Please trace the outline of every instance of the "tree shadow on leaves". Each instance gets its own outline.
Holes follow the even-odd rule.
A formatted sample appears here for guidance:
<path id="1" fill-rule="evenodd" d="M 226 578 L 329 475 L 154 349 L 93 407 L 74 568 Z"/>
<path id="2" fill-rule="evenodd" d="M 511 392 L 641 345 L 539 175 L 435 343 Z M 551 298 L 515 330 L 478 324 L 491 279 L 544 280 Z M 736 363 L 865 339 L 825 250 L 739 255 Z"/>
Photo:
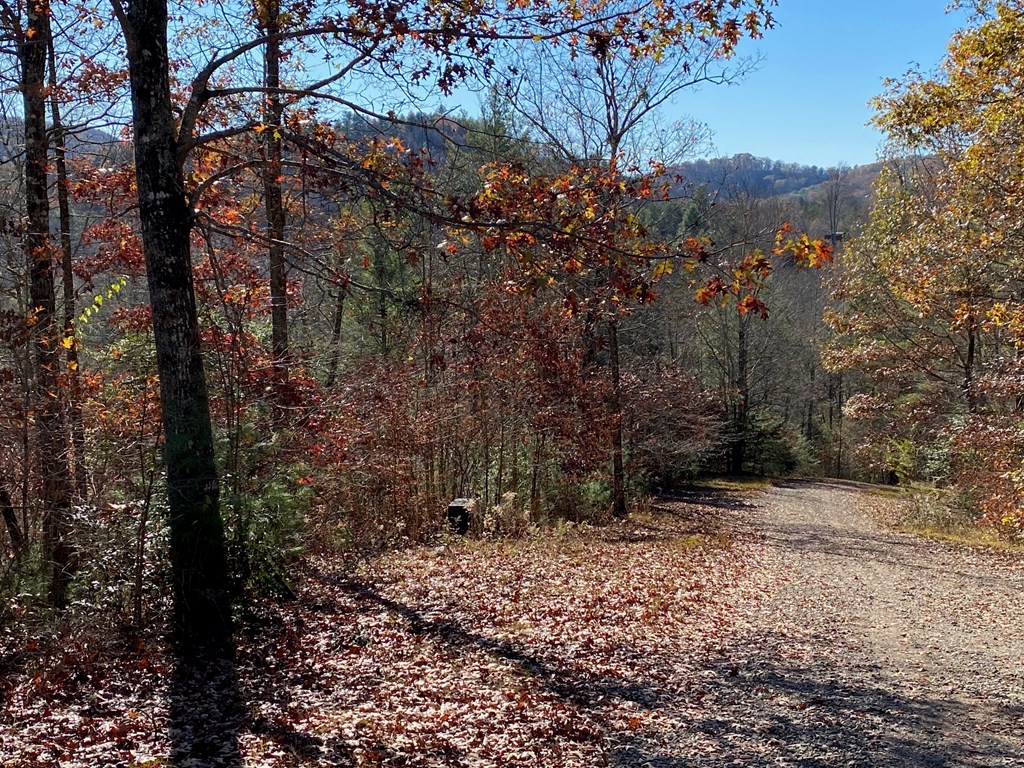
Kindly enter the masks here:
<path id="1" fill-rule="evenodd" d="M 179 643 L 176 652 L 175 666 L 169 692 L 169 729 L 171 744 L 171 764 L 177 768 L 241 768 L 242 762 L 239 740 L 245 717 L 233 647 L 214 651 L 197 650 Z"/>
<path id="2" fill-rule="evenodd" d="M 757 503 L 725 490 L 708 486 L 696 485 L 686 485 L 667 490 L 658 495 L 658 501 L 662 503 L 666 502 L 731 511 L 749 510 L 757 507 Z"/>
<path id="3" fill-rule="evenodd" d="M 644 709 L 654 709 L 664 702 L 665 692 L 652 686 L 622 678 L 586 674 L 580 670 L 571 669 L 529 652 L 512 642 L 492 638 L 470 631 L 451 621 L 427 617 L 417 609 L 386 597 L 371 585 L 353 581 L 339 582 L 343 590 L 365 603 L 383 608 L 408 620 L 412 633 L 440 640 L 451 646 L 477 649 L 512 663 L 522 672 L 534 678 L 542 687 L 570 704 L 589 708 L 604 700 L 618 699 L 630 702 Z"/>
<path id="4" fill-rule="evenodd" d="M 477 649 L 507 661 L 567 703 L 595 713 L 613 699 L 634 703 L 642 710 L 658 714 L 658 726 L 649 731 L 606 733 L 608 766 L 650 766 L 654 768 L 691 768 L 727 765 L 770 766 L 789 764 L 816 768 L 837 765 L 883 768 L 922 766 L 934 768 L 985 768 L 996 765 L 1016 765 L 1014 748 L 993 740 L 974 746 L 960 738 L 959 727 L 979 715 L 932 692 L 911 696 L 897 691 L 866 668 L 839 674 L 828 662 L 799 665 L 787 657 L 788 638 L 780 636 L 759 637 L 737 647 L 746 658 L 723 656 L 697 671 L 702 682 L 696 686 L 674 686 L 587 674 L 526 651 L 515 643 L 486 637 L 392 599 L 363 582 L 334 582 L 369 607 L 382 608 L 407 620 L 411 631 L 458 648 Z M 1003 708 L 998 718 L 1006 722 L 1021 721 L 1024 710 Z"/>
<path id="5" fill-rule="evenodd" d="M 345 744 L 328 742 L 316 736 L 298 730 L 282 718 L 272 718 L 257 712 L 260 704 L 273 701 L 283 713 L 289 711 L 285 693 L 276 672 L 265 667 L 261 669 L 250 662 L 246 671 L 244 689 L 240 681 L 240 665 L 234 648 L 211 653 L 188 648 L 179 652 L 169 694 L 170 708 L 171 765 L 177 768 L 242 768 L 244 763 L 240 742 L 242 734 L 249 734 L 290 756 L 295 765 L 327 765 L 342 768 L 355 765 L 354 759 Z M 269 629 L 270 635 L 260 647 L 273 643 L 273 629 L 264 624 L 259 627 L 261 631 Z M 253 628 L 242 626 L 241 631 Z"/>
<path id="6" fill-rule="evenodd" d="M 238 659 L 245 680 L 244 697 L 249 704 L 249 714 L 243 725 L 245 731 L 273 749 L 290 755 L 289 765 L 328 765 L 334 768 L 350 768 L 356 765 L 356 760 L 350 749 L 341 740 L 333 741 L 299 730 L 287 714 L 292 710 L 286 674 L 277 664 L 270 662 L 267 653 L 278 653 L 285 657 L 293 654 L 295 644 L 303 642 L 304 638 L 290 629 L 280 615 L 273 611 L 259 611 L 245 616 L 239 623 L 239 637 L 244 637 L 243 646 L 249 650 Z M 382 746 L 375 753 L 383 759 L 389 755 Z"/>
<path id="7" fill-rule="evenodd" d="M 757 504 L 749 500 L 735 497 L 727 491 L 707 486 L 690 485 L 659 494 L 652 502 L 649 508 L 650 514 L 632 517 L 604 529 L 599 529 L 594 533 L 602 542 L 616 544 L 644 544 L 662 542 L 680 541 L 692 536 L 715 537 L 728 533 L 731 521 L 726 512 L 756 509 Z"/>
<path id="8" fill-rule="evenodd" d="M 261 713 L 261 704 L 274 703 L 268 711 L 283 713 L 290 711 L 285 682 L 279 671 L 257 652 L 240 653 L 233 642 L 230 648 L 213 651 L 198 650 L 186 644 L 179 644 L 169 696 L 171 752 L 170 764 L 176 768 L 242 768 L 244 763 L 240 741 L 243 735 L 252 736 L 267 748 L 287 754 L 292 765 L 329 765 L 333 768 L 347 768 L 355 765 L 354 757 L 343 742 L 332 743 L 299 730 L 285 718 Z M 236 623 L 236 637 L 259 635 L 260 643 L 242 643 L 258 651 L 288 644 L 282 621 L 268 621 L 266 617 L 246 616 Z"/>

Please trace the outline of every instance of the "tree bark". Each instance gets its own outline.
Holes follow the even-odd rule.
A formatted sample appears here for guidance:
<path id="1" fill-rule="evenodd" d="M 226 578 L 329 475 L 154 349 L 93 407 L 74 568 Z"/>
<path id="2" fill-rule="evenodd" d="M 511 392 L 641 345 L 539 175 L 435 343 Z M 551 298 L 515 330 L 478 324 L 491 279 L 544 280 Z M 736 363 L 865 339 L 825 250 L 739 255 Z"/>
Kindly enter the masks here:
<path id="1" fill-rule="evenodd" d="M 974 384 L 974 372 L 977 354 L 978 322 L 972 305 L 968 312 L 967 323 L 968 344 L 964 364 L 964 375 L 962 385 L 962 389 L 969 413 L 974 414 L 978 412 L 978 399 Z"/>
<path id="2" fill-rule="evenodd" d="M 621 389 L 620 364 L 618 337 L 618 318 L 612 317 L 609 321 L 608 329 L 611 382 L 612 387 L 610 405 L 612 421 L 612 456 L 613 472 L 612 495 L 612 512 L 616 518 L 625 518 L 627 511 L 625 488 L 623 422 L 623 413 Z"/>
<path id="3" fill-rule="evenodd" d="M 20 557 L 24 550 L 24 536 L 19 525 L 11 497 L 5 486 L 0 485 L 0 512 L 3 518 L 8 531 L 14 553 L 16 558 Z"/>
<path id="4" fill-rule="evenodd" d="M 843 420 L 844 416 L 843 411 L 844 402 L 843 379 L 843 375 L 840 371 L 837 378 L 837 417 L 836 422 L 837 426 L 836 433 L 836 477 L 843 477 Z"/>
<path id="5" fill-rule="evenodd" d="M 287 269 L 283 244 L 285 234 L 286 218 L 283 202 L 282 177 L 282 130 L 283 108 L 279 94 L 274 91 L 280 87 L 281 42 L 277 35 L 280 31 L 280 0 L 267 0 L 258 6 L 264 33 L 269 36 L 265 51 L 265 79 L 268 92 L 264 114 L 264 140 L 265 162 L 263 172 L 265 211 L 267 220 L 268 252 L 270 277 L 271 327 L 275 403 L 279 414 L 285 404 L 289 364 Z"/>
<path id="6" fill-rule="evenodd" d="M 337 375 L 341 355 L 342 333 L 344 314 L 344 306 L 346 287 L 339 285 L 330 343 L 330 353 L 327 376 L 325 380 L 325 386 L 329 388 L 334 385 Z"/>
<path id="7" fill-rule="evenodd" d="M 72 265 L 71 225 L 64 125 L 62 120 L 57 90 L 56 59 L 52 32 L 48 30 L 47 39 L 49 70 L 49 94 L 57 194 L 62 276 L 63 312 L 63 332 L 66 339 L 74 339 L 76 307 L 74 279 Z M 81 501 L 87 498 L 87 479 L 85 463 L 85 435 L 77 344 L 73 342 L 67 347 L 67 388 L 68 410 L 70 418 L 74 489 L 76 497 Z"/>
<path id="8" fill-rule="evenodd" d="M 736 400 L 734 425 L 735 435 L 730 457 L 730 472 L 734 474 L 742 474 L 746 458 L 749 422 L 748 345 L 746 319 L 738 314 L 737 358 L 736 377 L 734 387 Z"/>
<path id="9" fill-rule="evenodd" d="M 140 222 L 152 311 L 164 435 L 163 456 L 167 474 L 171 562 L 176 626 L 180 638 L 190 645 L 226 648 L 230 641 L 231 625 L 228 575 L 224 530 L 219 510 L 219 492 L 208 393 L 201 351 L 190 249 L 191 212 L 188 208 L 170 91 L 166 0 L 133 0 L 125 5 L 113 1 L 125 34 L 128 53 Z"/>
<path id="10" fill-rule="evenodd" d="M 26 27 L 17 47 L 22 68 L 21 87 L 24 105 L 26 202 L 27 231 L 25 237 L 26 256 L 29 264 L 33 341 L 36 381 L 36 450 L 42 490 L 44 552 L 50 566 L 49 600 L 55 609 L 61 611 L 67 606 L 72 570 L 72 556 L 68 538 L 71 501 L 67 438 L 63 416 L 60 375 L 60 347 L 56 316 L 53 255 L 49 234 L 49 207 L 48 192 L 45 77 L 49 27 L 49 7 L 46 0 L 26 4 Z"/>

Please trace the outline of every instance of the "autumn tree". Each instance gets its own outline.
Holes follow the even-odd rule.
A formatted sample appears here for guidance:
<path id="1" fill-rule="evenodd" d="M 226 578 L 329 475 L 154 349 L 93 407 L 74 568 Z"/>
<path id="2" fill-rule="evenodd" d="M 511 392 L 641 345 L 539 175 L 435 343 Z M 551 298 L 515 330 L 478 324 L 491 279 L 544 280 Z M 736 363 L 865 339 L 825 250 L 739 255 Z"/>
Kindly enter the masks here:
<path id="1" fill-rule="evenodd" d="M 74 271 L 74 250 L 72 242 L 72 228 L 67 144 L 71 136 L 62 115 L 60 86 L 54 36 L 51 23 L 45 36 L 47 41 L 48 77 L 47 84 L 51 126 L 53 165 L 56 177 L 55 190 L 57 201 L 59 231 L 63 320 L 62 328 L 66 358 L 67 395 L 72 451 L 74 488 L 77 499 L 82 502 L 87 496 L 86 442 L 82 403 L 82 389 L 78 350 L 75 340 L 76 304 L 76 289 Z M 47 24 L 51 21 L 47 15 Z"/>
<path id="2" fill-rule="evenodd" d="M 139 210 L 148 279 L 161 394 L 168 504 L 176 620 L 185 636 L 221 645 L 230 634 L 230 611 L 223 527 L 220 516 L 218 476 L 214 458 L 213 432 L 201 351 L 192 274 L 190 231 L 192 223 L 184 181 L 181 146 L 171 96 L 166 2 L 113 2 L 125 37 L 130 75 Z"/>
<path id="3" fill-rule="evenodd" d="M 640 58 L 698 39 L 712 40 L 728 51 L 743 32 L 758 33 L 770 19 L 769 3 L 758 0 L 744 3 L 709 0 L 689 4 L 682 12 L 661 3 L 611 7 L 601 3 L 583 8 L 527 5 L 508 17 L 484 3 L 455 15 L 446 4 L 427 2 L 410 6 L 363 4 L 349 8 L 308 6 L 290 13 L 287 28 L 273 6 L 259 5 L 257 22 L 226 27 L 223 20 L 237 14 L 226 6 L 222 15 L 193 10 L 204 25 L 205 52 L 196 51 L 195 71 L 176 70 L 173 93 L 166 4 L 114 0 L 113 8 L 124 34 L 131 86 L 139 207 L 160 376 L 177 616 L 184 631 L 223 638 L 228 629 L 224 548 L 207 388 L 200 347 L 192 274 L 190 233 L 203 200 L 218 184 L 256 166 L 251 157 L 234 153 L 244 136 L 270 131 L 263 166 L 270 203 L 267 239 L 277 242 L 281 227 L 276 201 L 277 132 L 324 179 L 332 177 L 382 206 L 407 206 L 449 222 L 475 223 L 472 208 L 431 195 L 429 176 L 405 160 L 402 144 L 380 138 L 362 142 L 338 141 L 338 134 L 299 109 L 300 104 L 342 107 L 372 118 L 377 113 L 346 95 L 345 82 L 374 70 L 384 76 L 449 90 L 464 77 L 488 77 L 502 41 L 562 39 L 566 45 L 583 46 L 591 29 L 638 42 L 630 54 Z M 311 57 L 316 46 L 330 51 L 330 72 L 307 67 L 304 81 L 271 72 L 286 42 Z M 199 147 L 215 148 L 225 163 L 206 172 L 189 163 Z M 248 66 L 264 50 L 268 77 L 247 78 Z M 280 291 L 281 253 L 273 252 L 276 291 Z M 276 355 L 284 357 L 283 335 L 278 333 Z M 239 31 L 257 28 L 255 36 L 239 39 Z M 210 55 L 208 46 L 216 39 L 224 42 Z"/>
<path id="4" fill-rule="evenodd" d="M 289 351 L 287 273 L 285 257 L 285 204 L 283 198 L 283 148 L 284 113 L 280 91 L 282 54 L 281 45 L 281 9 L 279 0 L 267 0 L 256 4 L 255 11 L 259 32 L 266 36 L 264 55 L 266 102 L 263 118 L 264 158 L 262 172 L 267 228 L 274 382 L 278 408 L 283 405 L 285 383 L 287 379 Z"/>
<path id="5" fill-rule="evenodd" d="M 618 30 L 630 8 L 612 3 L 607 9 L 612 18 L 587 31 L 578 48 L 562 49 L 535 46 L 527 50 L 512 70 L 521 74 L 508 80 L 505 89 L 518 114 L 556 161 L 571 166 L 601 168 L 612 178 L 647 177 L 647 198 L 660 197 L 665 180 L 656 178 L 706 141 L 706 129 L 693 121 L 663 122 L 664 109 L 683 91 L 701 84 L 723 84 L 741 75 L 746 64 L 729 64 L 737 39 L 738 26 L 710 27 L 704 34 L 678 36 L 673 30 L 674 18 L 666 16 L 664 28 L 647 38 L 634 39 L 622 36 Z M 620 324 L 626 307 L 602 290 L 632 270 L 642 272 L 653 268 L 654 257 L 630 260 L 631 243 L 622 240 L 619 253 L 608 253 L 606 264 L 595 271 L 583 311 L 588 319 L 588 358 L 593 362 L 603 356 L 611 385 L 607 405 L 613 424 L 611 446 L 612 508 L 616 517 L 626 515 L 626 481 Z M 602 215 L 626 219 L 649 200 L 607 194 L 597 196 L 593 202 Z M 755 13 L 746 17 L 748 35 L 760 36 L 763 24 L 771 26 L 770 14 L 762 18 Z M 662 262 L 661 274 L 668 273 L 667 262 Z M 539 78 L 520 73 L 540 73 Z M 647 235 L 637 230 L 641 240 Z"/>
<path id="6" fill-rule="evenodd" d="M 852 250 L 845 309 L 838 314 L 839 328 L 855 358 L 884 377 L 887 369 L 918 381 L 917 410 L 934 425 L 923 441 L 923 452 L 941 457 L 940 479 L 955 478 L 978 493 L 991 521 L 1011 526 L 1020 522 L 1016 506 L 1018 468 L 985 456 L 1018 454 L 1016 449 L 984 450 L 985 435 L 1001 434 L 999 423 L 1014 419 L 1020 393 L 1013 382 L 1019 359 L 1022 273 L 1019 251 L 1023 231 L 1015 208 L 1023 176 L 1019 149 L 1024 132 L 1024 64 L 1018 43 L 1024 33 L 1024 9 L 1016 1 L 984 5 L 975 26 L 954 36 L 938 76 L 910 75 L 902 82 L 890 82 L 888 91 L 878 99 L 876 123 L 888 132 L 894 155 L 913 151 L 927 156 L 915 164 L 898 166 L 884 179 L 868 234 Z M 862 287 L 866 280 L 882 290 L 872 299 Z M 912 459 L 904 462 L 910 475 L 922 473 Z"/>
<path id="7" fill-rule="evenodd" d="M 865 232 L 851 243 L 842 258 L 843 272 L 835 295 L 841 304 L 826 315 L 836 336 L 827 345 L 826 363 L 835 371 L 857 369 L 868 373 L 875 383 L 872 393 L 861 393 L 851 406 L 859 415 L 870 412 L 868 401 L 889 426 L 889 433 L 874 440 L 880 453 L 868 460 L 886 470 L 899 471 L 907 480 L 922 471 L 915 461 L 907 465 L 908 454 L 897 449 L 903 440 L 937 440 L 943 422 L 934 420 L 936 413 L 972 409 L 977 403 L 972 383 L 977 374 L 978 325 L 964 320 L 984 312 L 972 260 L 937 243 L 929 245 L 914 235 L 923 233 L 917 223 L 928 221 L 936 190 L 925 165 L 886 168 L 879 180 L 872 215 Z"/>
<path id="8" fill-rule="evenodd" d="M 729 419 L 730 433 L 728 472 L 742 473 L 750 456 L 754 432 L 752 418 L 759 404 L 756 394 L 762 389 L 765 373 L 767 339 L 763 333 L 765 317 L 761 313 L 748 311 L 743 305 L 728 301 L 707 301 L 708 310 L 695 321 L 704 348 L 717 371 L 718 389 Z M 710 236 L 722 251 L 718 257 L 725 265 L 751 250 L 770 251 L 776 229 L 785 218 L 778 201 L 754 199 L 748 196 L 735 196 L 724 205 Z M 765 300 L 762 286 L 755 289 L 759 301 Z M 773 313 L 780 309 L 772 302 Z"/>
<path id="9" fill-rule="evenodd" d="M 61 336 L 56 304 L 55 281 L 55 252 L 50 235 L 50 205 L 49 198 L 46 65 L 50 40 L 49 5 L 43 2 L 27 4 L 23 18 L 19 9 L 6 3 L 0 4 L 0 15 L 9 35 L 14 39 L 21 71 L 19 88 L 22 96 L 24 134 L 25 218 L 24 251 L 29 270 L 30 324 L 35 357 L 36 417 L 36 450 L 41 489 L 45 556 L 50 570 L 50 602 L 59 610 L 66 608 L 73 567 L 69 528 L 72 489 L 68 455 L 69 445 L 64 416 L 61 377 Z"/>

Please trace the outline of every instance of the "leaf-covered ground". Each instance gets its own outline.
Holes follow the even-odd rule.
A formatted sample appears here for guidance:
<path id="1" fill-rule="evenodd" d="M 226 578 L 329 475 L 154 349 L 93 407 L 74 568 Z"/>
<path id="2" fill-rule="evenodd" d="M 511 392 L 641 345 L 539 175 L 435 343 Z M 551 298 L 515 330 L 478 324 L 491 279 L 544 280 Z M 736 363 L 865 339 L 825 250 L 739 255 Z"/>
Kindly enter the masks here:
<path id="1" fill-rule="evenodd" d="M 0 766 L 247 766 L 605 766 L 669 768 L 731 766 L 858 766 L 863 768 L 1024 766 L 1024 571 L 1019 560 L 940 544 L 881 529 L 870 517 L 880 498 L 844 484 L 791 483 L 769 491 L 753 504 L 738 498 L 691 493 L 664 500 L 649 514 L 605 528 L 563 530 L 519 541 L 459 541 L 396 553 L 347 569 L 310 561 L 294 602 L 262 605 L 242 622 L 236 663 L 184 671 L 171 663 L 158 642 L 118 651 L 68 637 L 63 649 L 18 647 L 9 633 L 2 659 L 4 711 L 0 724 Z"/>
<path id="2" fill-rule="evenodd" d="M 730 521 L 746 503 L 716 499 L 711 507 L 696 498 L 663 501 L 652 513 L 610 527 L 565 529 L 518 541 L 461 541 L 395 553 L 347 570 L 311 561 L 295 602 L 263 605 L 243 623 L 235 666 L 177 675 L 165 649 L 156 643 L 111 657 L 112 648 L 90 650 L 73 638 L 61 653 L 7 648 L 0 762 L 3 766 L 158 766 L 175 762 L 188 765 L 298 766 L 307 765 L 400 766 L 602 766 L 617 746 L 658 721 L 664 708 L 690 692 L 707 662 L 718 655 L 742 613 L 760 598 L 746 574 L 758 564 L 758 544 L 735 536 Z"/>

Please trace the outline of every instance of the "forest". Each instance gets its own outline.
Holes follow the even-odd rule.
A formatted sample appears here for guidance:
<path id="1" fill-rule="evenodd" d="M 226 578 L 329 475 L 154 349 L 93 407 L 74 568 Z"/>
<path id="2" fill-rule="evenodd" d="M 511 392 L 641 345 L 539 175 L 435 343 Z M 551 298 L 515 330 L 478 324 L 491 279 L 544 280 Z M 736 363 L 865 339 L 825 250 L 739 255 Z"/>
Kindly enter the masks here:
<path id="1" fill-rule="evenodd" d="M 559 568 L 597 589 L 591 558 L 645 606 L 663 602 L 636 573 L 684 570 L 716 597 L 694 611 L 731 622 L 732 571 L 744 548 L 708 522 L 774 481 L 821 477 L 879 487 L 936 524 L 975 530 L 1011 550 L 1024 539 L 1024 266 L 1017 250 L 1024 233 L 1024 5 L 977 2 L 970 26 L 952 39 L 940 71 L 893 78 L 872 104 L 886 153 L 871 165 L 822 168 L 754 156 L 710 157 L 707 126 L 669 118 L 679 93 L 738 81 L 756 64 L 735 54 L 743 40 L 773 34 L 775 0 L 347 0 L 210 0 L 0 1 L 0 637 L 0 735 L 15 745 L 17 729 L 75 710 L 66 740 L 0 747 L 6 765 L 605 765 L 584 748 L 599 730 L 565 688 L 547 655 L 529 656 L 508 631 L 529 619 L 513 603 L 571 604 Z M 412 730 L 373 731 L 385 693 L 352 690 L 352 729 L 334 745 L 258 711 L 257 677 L 287 667 L 308 686 L 331 665 L 312 652 L 335 631 L 349 661 L 380 646 L 417 652 L 381 615 L 406 622 L 417 639 L 455 641 L 548 682 L 531 693 L 501 693 L 548 724 L 490 752 L 468 734 L 459 756 Z M 667 544 L 644 533 L 665 498 L 699 520 Z M 460 628 L 458 617 L 493 599 L 512 612 L 498 634 Z M 478 595 L 449 617 L 408 607 L 445 591 Z M 690 631 L 662 616 L 651 635 L 670 645 Z M 147 697 L 167 696 L 160 727 L 144 724 Z M 649 543 L 650 551 L 615 550 L 609 530 Z M 468 508 L 468 532 L 452 532 L 451 503 Z M 642 716 L 616 710 L 615 728 L 637 731 Z M 728 488 L 725 498 L 693 491 L 712 479 Z M 615 643 L 639 643 L 640 630 L 625 623 Z M 561 744 L 559 750 L 510 756 L 532 743 Z M 478 108 L 440 106 L 471 93 Z M 396 670 L 395 690 L 415 685 Z"/>

